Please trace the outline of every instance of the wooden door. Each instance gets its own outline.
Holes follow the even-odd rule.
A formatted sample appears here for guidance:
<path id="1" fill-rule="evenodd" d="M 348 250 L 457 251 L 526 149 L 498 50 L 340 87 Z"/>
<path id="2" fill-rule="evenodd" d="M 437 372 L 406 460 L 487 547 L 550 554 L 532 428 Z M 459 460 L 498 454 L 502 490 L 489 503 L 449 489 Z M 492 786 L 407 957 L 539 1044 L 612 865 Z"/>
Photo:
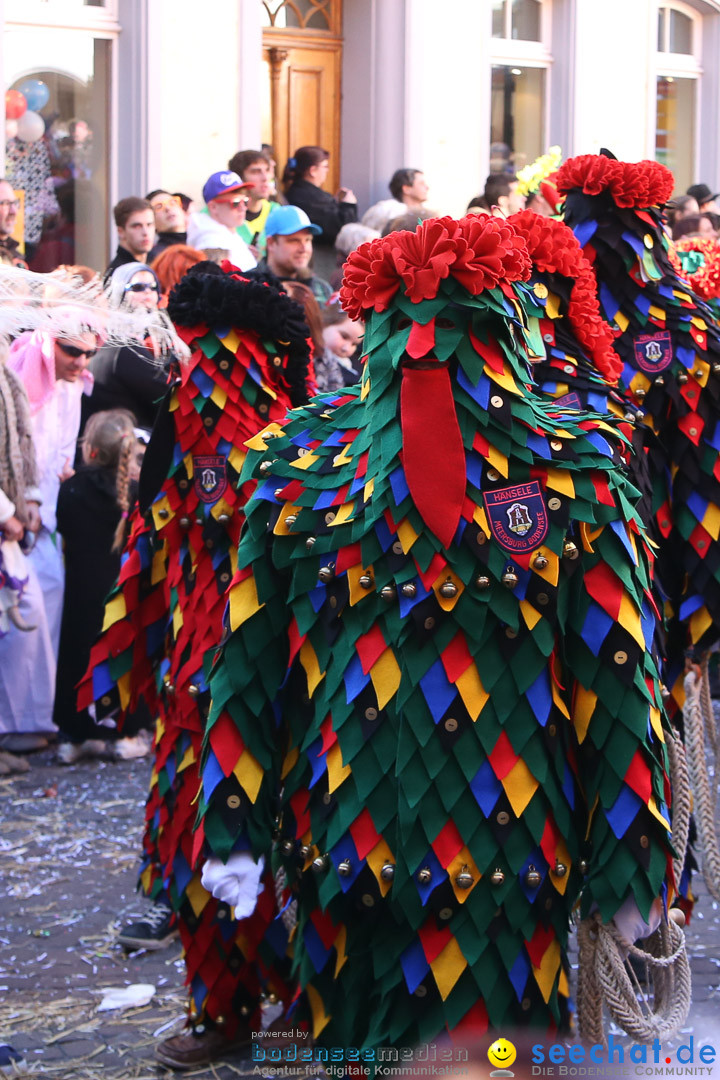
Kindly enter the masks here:
<path id="1" fill-rule="evenodd" d="M 334 194 L 340 183 L 340 129 L 342 50 L 342 0 L 261 0 L 264 9 L 263 50 L 267 80 L 263 140 L 273 146 L 280 176 L 288 158 L 301 145 L 320 145 L 330 152 L 330 168 L 324 188 Z"/>

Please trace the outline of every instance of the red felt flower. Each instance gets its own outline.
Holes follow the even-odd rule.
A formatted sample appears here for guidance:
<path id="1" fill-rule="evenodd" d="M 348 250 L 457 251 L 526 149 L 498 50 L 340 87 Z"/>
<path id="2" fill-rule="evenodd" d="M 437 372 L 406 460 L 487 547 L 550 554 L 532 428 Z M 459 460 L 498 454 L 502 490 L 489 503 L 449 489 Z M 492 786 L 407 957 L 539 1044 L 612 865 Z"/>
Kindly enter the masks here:
<path id="1" fill-rule="evenodd" d="M 621 162 L 599 155 L 582 155 L 569 159 L 561 166 L 556 177 L 556 186 L 562 194 L 578 188 L 588 195 L 598 195 L 607 190 L 619 208 L 645 208 L 665 203 L 672 193 L 674 181 L 671 171 L 657 162 L 646 160 L 635 163 Z"/>
<path id="2" fill-rule="evenodd" d="M 561 222 L 538 215 L 531 210 L 525 210 L 511 216 L 508 221 L 525 240 L 534 267 L 539 273 L 558 274 L 573 280 L 567 315 L 578 341 L 585 349 L 597 368 L 609 382 L 616 381 L 622 369 L 622 363 L 613 348 L 613 334 L 601 315 L 597 296 L 595 275 L 572 230 Z"/>
<path id="3" fill-rule="evenodd" d="M 485 289 L 494 287 L 501 281 L 527 280 L 531 267 L 526 245 L 504 218 L 469 215 L 458 222 L 458 234 L 457 257 L 451 273 L 471 294 L 476 295 Z M 463 239 L 466 246 L 462 247 Z"/>
<path id="4" fill-rule="evenodd" d="M 443 219 L 429 219 L 420 225 L 416 232 L 397 232 L 386 238 L 394 242 L 391 249 L 395 266 L 406 287 L 404 292 L 413 303 L 436 298 L 440 281 L 447 277 L 456 258 L 456 244 Z M 454 227 L 454 219 L 449 219 Z"/>

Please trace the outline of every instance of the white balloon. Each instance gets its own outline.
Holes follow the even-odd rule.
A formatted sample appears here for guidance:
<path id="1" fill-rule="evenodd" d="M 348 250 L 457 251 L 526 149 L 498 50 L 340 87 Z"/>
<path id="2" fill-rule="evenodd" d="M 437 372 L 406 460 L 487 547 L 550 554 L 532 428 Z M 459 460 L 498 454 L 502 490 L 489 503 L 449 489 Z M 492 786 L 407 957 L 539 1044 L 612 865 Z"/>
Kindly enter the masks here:
<path id="1" fill-rule="evenodd" d="M 6 119 L 6 138 L 9 139 L 13 138 L 17 136 L 18 128 L 18 123 L 16 119 Z"/>
<path id="2" fill-rule="evenodd" d="M 17 121 L 17 135 L 20 140 L 29 143 L 37 142 L 43 136 L 45 129 L 45 122 L 41 115 L 31 110 L 27 110 Z"/>

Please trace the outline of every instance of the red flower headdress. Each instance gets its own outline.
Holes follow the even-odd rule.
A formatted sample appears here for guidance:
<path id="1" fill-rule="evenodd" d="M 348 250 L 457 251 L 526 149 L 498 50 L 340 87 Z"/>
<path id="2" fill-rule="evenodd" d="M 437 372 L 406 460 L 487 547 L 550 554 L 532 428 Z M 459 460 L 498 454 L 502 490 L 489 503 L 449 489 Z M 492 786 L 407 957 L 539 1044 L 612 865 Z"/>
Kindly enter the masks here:
<path id="1" fill-rule="evenodd" d="M 350 255 L 346 263 L 340 297 L 343 308 L 353 320 L 372 309 L 378 312 L 386 311 L 398 289 L 414 304 L 435 298 L 443 280 L 451 276 L 473 295 L 502 284 L 527 279 L 531 268 L 525 244 L 503 218 L 470 215 L 460 220 L 447 217 L 425 220 L 415 232 L 397 232 L 362 245 Z"/>
<path id="2" fill-rule="evenodd" d="M 645 160 L 636 163 L 624 162 L 601 155 L 587 154 L 568 159 L 561 167 L 556 175 L 555 183 L 559 191 L 565 194 L 574 189 L 581 189 L 585 194 L 595 196 L 607 190 L 618 207 L 641 209 L 663 204 L 670 198 L 674 185 L 674 178 L 669 169 L 655 161 Z"/>
<path id="3" fill-rule="evenodd" d="M 526 241 L 530 258 L 539 272 L 556 273 L 574 280 L 568 307 L 568 316 L 576 337 L 592 358 L 598 371 L 610 382 L 616 382 L 624 366 L 613 348 L 614 337 L 610 328 L 602 318 L 597 297 L 595 274 L 572 230 L 561 222 L 541 216 L 529 209 L 510 216 L 508 221 Z"/>
<path id="4" fill-rule="evenodd" d="M 704 265 L 694 272 L 684 269 L 680 260 L 671 246 L 670 250 L 671 260 L 677 271 L 689 281 L 694 292 L 701 298 L 705 300 L 711 300 L 720 298 L 720 248 L 715 240 L 689 237 L 684 237 L 675 243 L 676 251 L 695 252 L 703 255 L 705 260 Z"/>

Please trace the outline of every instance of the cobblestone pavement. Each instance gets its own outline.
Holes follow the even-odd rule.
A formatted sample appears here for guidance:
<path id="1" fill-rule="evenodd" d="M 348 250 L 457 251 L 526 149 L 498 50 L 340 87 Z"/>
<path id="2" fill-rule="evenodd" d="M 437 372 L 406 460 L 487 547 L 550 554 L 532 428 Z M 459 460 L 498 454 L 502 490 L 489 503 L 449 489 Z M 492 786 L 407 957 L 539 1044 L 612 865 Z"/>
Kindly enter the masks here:
<path id="1" fill-rule="evenodd" d="M 178 944 L 161 952 L 127 954 L 113 942 L 114 930 L 131 914 L 143 912 L 146 903 L 135 894 L 138 848 L 149 769 L 148 762 L 92 762 L 64 768 L 54 764 L 50 750 L 31 756 L 32 770 L 24 776 L 0 779 L 0 1038 L 23 1052 L 27 1065 L 15 1075 L 60 1080 L 159 1080 L 176 1074 L 226 1080 L 253 1074 L 252 1062 L 238 1058 L 190 1073 L 174 1074 L 154 1062 L 153 1049 L 158 1040 L 181 1030 L 184 1016 L 183 967 Z M 696 880 L 697 908 L 687 933 L 694 980 L 693 1007 L 682 1038 L 667 1044 L 668 1051 L 693 1037 L 696 1047 L 712 1042 L 720 1050 L 720 913 L 699 874 Z M 121 1012 L 97 1012 L 103 988 L 149 982 L 157 989 L 150 1005 Z M 486 1062 L 474 1075 L 484 1077 L 489 1073 Z M 719 1064 L 701 1075 L 720 1075 Z"/>

